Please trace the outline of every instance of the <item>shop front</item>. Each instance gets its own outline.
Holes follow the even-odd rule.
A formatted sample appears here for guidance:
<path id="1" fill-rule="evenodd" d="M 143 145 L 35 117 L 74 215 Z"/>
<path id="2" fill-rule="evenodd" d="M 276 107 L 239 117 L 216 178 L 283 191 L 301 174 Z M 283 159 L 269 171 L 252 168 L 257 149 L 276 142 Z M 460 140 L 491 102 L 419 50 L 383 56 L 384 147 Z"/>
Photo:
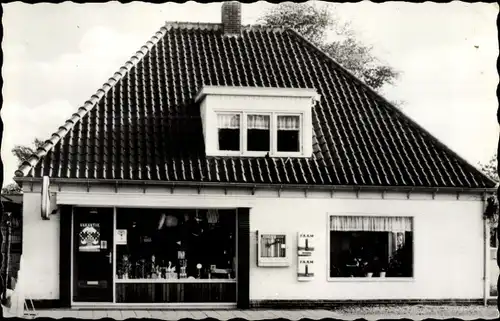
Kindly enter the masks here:
<path id="1" fill-rule="evenodd" d="M 236 306 L 237 298 L 237 235 L 238 217 L 236 209 L 164 209 L 100 207 L 72 207 L 71 258 L 71 306 L 98 305 L 179 305 L 184 306 L 195 305 Z"/>

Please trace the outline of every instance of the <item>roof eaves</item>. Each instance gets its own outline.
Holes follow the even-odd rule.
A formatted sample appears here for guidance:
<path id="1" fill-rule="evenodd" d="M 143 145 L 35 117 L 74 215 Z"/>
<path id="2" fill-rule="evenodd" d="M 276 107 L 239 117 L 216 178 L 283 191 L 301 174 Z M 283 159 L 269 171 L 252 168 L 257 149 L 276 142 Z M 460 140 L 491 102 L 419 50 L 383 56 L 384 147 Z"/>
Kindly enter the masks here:
<path id="1" fill-rule="evenodd" d="M 471 164 L 436 137 L 397 107 L 377 92 L 339 63 L 332 57 L 320 48 L 307 39 L 294 29 L 288 28 L 288 30 L 296 35 L 299 39 L 315 49 L 336 65 L 340 69 L 355 81 L 362 85 L 365 90 L 375 98 L 379 100 L 387 107 L 399 117 L 408 122 L 409 124 L 425 134 L 430 140 L 444 150 L 449 153 L 465 166 L 469 168 L 474 173 L 482 177 L 485 181 L 493 186 L 497 186 L 497 183 L 486 175 L 475 166 Z"/>
<path id="2" fill-rule="evenodd" d="M 149 40 L 116 72 L 114 74 L 96 93 L 92 95 L 90 99 L 85 102 L 83 106 L 79 107 L 77 112 L 72 115 L 72 117 L 66 120 L 65 124 L 59 127 L 58 131 L 53 133 L 50 139 L 46 140 L 42 146 L 38 148 L 36 152 L 30 156 L 27 160 L 23 162 L 15 172 L 15 177 L 22 177 L 28 174 L 47 153 L 73 128 L 77 122 L 83 118 L 87 113 L 93 109 L 106 93 L 138 63 L 147 53 L 166 33 L 167 29 L 164 25 L 161 29 L 154 34 Z"/>

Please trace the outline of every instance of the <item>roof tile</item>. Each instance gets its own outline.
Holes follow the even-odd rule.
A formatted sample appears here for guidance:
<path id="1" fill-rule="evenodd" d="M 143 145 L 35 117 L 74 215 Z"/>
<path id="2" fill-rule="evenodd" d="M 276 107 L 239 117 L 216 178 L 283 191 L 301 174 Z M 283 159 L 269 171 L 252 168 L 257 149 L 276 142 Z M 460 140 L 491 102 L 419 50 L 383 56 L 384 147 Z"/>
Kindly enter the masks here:
<path id="1" fill-rule="evenodd" d="M 17 176 L 48 176 L 61 178 L 109 179 L 280 184 L 402 186 L 493 188 L 494 183 L 443 145 L 420 127 L 294 31 L 247 26 L 239 37 L 225 37 L 218 24 L 169 23 L 163 27 L 68 120 L 16 173 Z M 194 103 L 195 94 L 205 85 L 316 88 L 321 95 L 321 100 L 313 109 L 313 156 L 309 159 L 259 157 L 255 158 L 209 157 L 205 155 L 199 106 Z"/>

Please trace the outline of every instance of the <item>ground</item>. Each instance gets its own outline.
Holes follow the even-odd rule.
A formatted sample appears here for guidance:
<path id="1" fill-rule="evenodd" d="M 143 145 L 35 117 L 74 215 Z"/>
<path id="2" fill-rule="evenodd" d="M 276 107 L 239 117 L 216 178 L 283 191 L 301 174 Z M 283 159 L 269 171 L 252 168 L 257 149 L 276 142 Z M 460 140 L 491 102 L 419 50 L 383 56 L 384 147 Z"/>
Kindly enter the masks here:
<path id="1" fill-rule="evenodd" d="M 339 308 L 332 310 L 193 310 L 189 311 L 175 310 L 59 310 L 37 310 L 38 317 L 49 317 L 58 319 L 64 317 L 91 319 L 97 319 L 108 317 L 118 320 L 122 320 L 130 318 L 150 318 L 168 320 L 176 320 L 184 318 L 200 319 L 211 318 L 222 320 L 227 320 L 235 318 L 242 318 L 248 320 L 272 319 L 283 318 L 291 320 L 299 320 L 305 318 L 317 320 L 325 318 L 334 318 L 352 320 L 363 318 L 369 320 L 406 318 L 416 320 L 423 320 L 429 318 L 441 319 L 456 318 L 467 320 L 472 320 L 480 318 L 489 319 L 494 319 L 499 316 L 495 305 L 490 305 L 486 307 L 477 305 L 458 306 L 406 305 L 380 305 L 359 307 L 354 306 Z"/>

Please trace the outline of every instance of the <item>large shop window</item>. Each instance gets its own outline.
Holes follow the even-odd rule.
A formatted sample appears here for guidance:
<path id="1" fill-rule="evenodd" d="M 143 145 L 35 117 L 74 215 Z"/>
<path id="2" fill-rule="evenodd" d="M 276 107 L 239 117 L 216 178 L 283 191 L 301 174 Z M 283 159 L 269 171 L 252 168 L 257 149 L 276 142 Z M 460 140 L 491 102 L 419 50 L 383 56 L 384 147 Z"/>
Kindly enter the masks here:
<path id="1" fill-rule="evenodd" d="M 361 216 L 330 216 L 330 278 L 366 277 L 413 277 L 413 219 L 409 217 L 383 217 Z"/>
<path id="2" fill-rule="evenodd" d="M 173 210 L 119 209 L 117 217 L 116 232 L 119 237 L 117 243 L 116 273 L 117 281 L 124 280 L 186 280 L 210 280 L 208 279 L 234 280 L 236 276 L 235 269 L 235 233 L 236 219 L 234 211 L 226 210 Z"/>

